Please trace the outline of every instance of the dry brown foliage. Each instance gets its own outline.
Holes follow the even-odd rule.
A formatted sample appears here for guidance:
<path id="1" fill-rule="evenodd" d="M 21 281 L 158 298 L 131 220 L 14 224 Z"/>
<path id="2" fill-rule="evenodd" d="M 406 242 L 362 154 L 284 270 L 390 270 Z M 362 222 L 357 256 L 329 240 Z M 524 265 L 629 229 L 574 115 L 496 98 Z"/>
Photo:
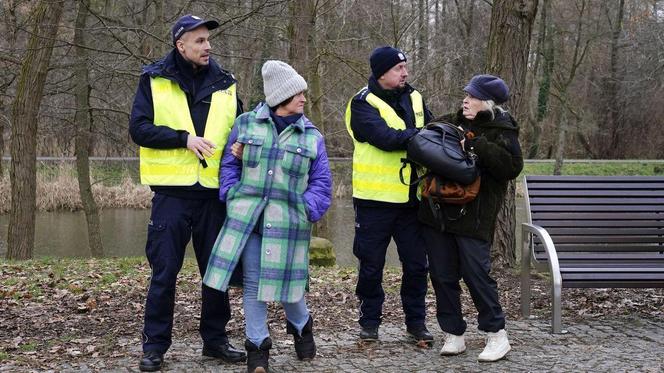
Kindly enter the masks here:
<path id="1" fill-rule="evenodd" d="M 116 259 L 46 259 L 21 262 L 0 262 L 0 364 L 22 370 L 39 369 L 56 369 L 64 364 L 94 360 L 102 363 L 126 357 L 138 357 L 146 291 L 150 272 L 148 264 L 141 258 Z M 664 316 L 664 289 L 565 289 L 563 293 L 563 323 L 571 323 L 612 318 L 624 315 L 657 319 Z M 319 331 L 329 330 L 358 332 L 358 303 L 354 293 L 357 276 L 355 268 L 312 268 L 308 303 Z M 175 309 L 174 340 L 199 345 L 198 327 L 200 310 L 200 278 L 194 259 L 187 258 L 179 277 Z M 519 276 L 514 270 L 495 264 L 492 273 L 499 285 L 501 302 L 509 320 L 519 319 Z M 383 323 L 393 325 L 404 325 L 399 294 L 401 270 L 389 267 L 385 272 L 384 285 L 386 296 L 383 312 Z M 533 275 L 533 317 L 550 319 L 549 283 L 543 276 Z M 243 340 L 242 291 L 234 288 L 229 292 L 234 316 L 227 326 L 227 331 L 233 341 Z M 274 340 L 286 340 L 284 313 L 278 304 L 272 303 L 269 308 L 268 319 Z M 463 310 L 468 321 L 477 316 L 465 286 L 462 294 Z M 435 324 L 435 297 L 430 286 L 426 301 L 429 324 Z"/>
<path id="2" fill-rule="evenodd" d="M 78 184 L 76 177 L 71 166 L 60 166 L 54 176 L 40 173 L 37 174 L 37 195 L 36 206 L 39 211 L 51 211 L 60 210 L 77 211 L 82 209 Z M 99 208 L 132 208 L 142 209 L 150 207 L 151 192 L 148 186 L 135 183 L 129 175 L 124 175 L 119 183 L 115 185 L 106 185 L 93 181 L 93 193 Z M 0 214 L 7 214 L 11 206 L 11 186 L 9 176 L 6 172 L 0 181 Z"/>

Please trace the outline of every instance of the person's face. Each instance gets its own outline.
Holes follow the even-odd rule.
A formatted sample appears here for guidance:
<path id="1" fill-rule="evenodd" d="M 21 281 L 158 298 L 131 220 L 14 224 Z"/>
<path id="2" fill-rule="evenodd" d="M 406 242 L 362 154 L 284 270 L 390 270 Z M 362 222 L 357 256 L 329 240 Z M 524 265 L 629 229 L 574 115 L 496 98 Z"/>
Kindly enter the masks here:
<path id="1" fill-rule="evenodd" d="M 277 115 L 284 116 L 299 114 L 303 113 L 306 100 L 304 92 L 299 92 L 301 93 L 296 94 L 293 98 L 288 104 L 281 106 L 277 109 Z"/>
<path id="2" fill-rule="evenodd" d="M 389 90 L 405 87 L 407 81 L 408 73 L 406 62 L 401 62 L 394 66 L 379 78 L 378 81 L 382 88 Z"/>
<path id="3" fill-rule="evenodd" d="M 463 115 L 467 120 L 473 120 L 478 112 L 486 110 L 486 105 L 483 101 L 476 98 L 467 93 L 463 101 L 462 107 Z"/>
<path id="4" fill-rule="evenodd" d="M 209 54 L 211 47 L 209 40 L 209 30 L 204 25 L 183 34 L 176 42 L 176 46 L 181 55 L 188 61 L 197 67 L 207 66 L 209 63 Z"/>

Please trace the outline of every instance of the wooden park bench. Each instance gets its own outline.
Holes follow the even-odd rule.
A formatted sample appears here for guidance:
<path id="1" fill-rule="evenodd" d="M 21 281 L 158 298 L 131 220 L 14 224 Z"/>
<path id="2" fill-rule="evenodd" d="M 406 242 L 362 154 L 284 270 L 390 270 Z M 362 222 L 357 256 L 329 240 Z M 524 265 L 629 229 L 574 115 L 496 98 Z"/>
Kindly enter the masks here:
<path id="1" fill-rule="evenodd" d="M 630 176 L 601 177 L 597 176 L 526 176 L 523 183 L 527 221 L 522 224 L 523 240 L 521 288 L 521 310 L 524 317 L 529 317 L 531 296 L 530 285 L 530 264 L 540 271 L 548 269 L 552 283 L 552 333 L 562 333 L 561 318 L 561 288 L 664 288 L 664 177 Z"/>

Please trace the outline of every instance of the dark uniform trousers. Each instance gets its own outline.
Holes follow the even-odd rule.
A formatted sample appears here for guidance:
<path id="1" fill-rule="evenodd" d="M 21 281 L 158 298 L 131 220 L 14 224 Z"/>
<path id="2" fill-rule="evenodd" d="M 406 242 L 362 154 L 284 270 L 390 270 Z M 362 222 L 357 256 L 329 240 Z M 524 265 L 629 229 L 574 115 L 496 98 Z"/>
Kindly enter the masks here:
<path id="1" fill-rule="evenodd" d="M 456 335 L 463 335 L 467 326 L 462 315 L 460 296 L 461 292 L 460 281 L 463 277 L 478 313 L 478 329 L 487 332 L 496 332 L 505 327 L 505 317 L 499 301 L 496 281 L 490 275 L 491 264 L 490 259 L 491 242 L 439 231 L 425 225 L 422 229 L 429 260 L 431 281 L 435 292 L 437 305 L 437 319 L 442 331 Z"/>
<path id="2" fill-rule="evenodd" d="M 402 268 L 402 275 L 400 292 L 405 318 L 405 322 L 408 327 L 417 327 L 425 325 L 425 298 L 428 285 L 427 281 L 428 267 L 424 243 L 420 235 L 421 226 L 417 219 L 417 208 L 396 208 L 370 207 L 355 205 L 355 233 L 353 251 L 359 262 L 359 270 L 356 294 L 360 301 L 360 317 L 359 322 L 362 327 L 376 327 L 380 325 L 385 294 L 382 286 L 383 274 L 387 248 L 391 238 L 394 238 Z"/>
<path id="3" fill-rule="evenodd" d="M 145 315 L 143 335 L 143 351 L 157 351 L 164 354 L 171 345 L 175 297 L 176 280 L 183 263 L 186 245 L 193 237 L 193 245 L 200 274 L 204 276 L 213 245 L 222 226 L 226 215 L 225 205 L 216 199 L 185 199 L 156 193 L 152 200 L 151 218 L 148 227 L 148 237 L 146 247 L 146 255 L 152 271 L 145 308 Z M 228 341 L 225 329 L 231 315 L 228 294 L 202 285 L 202 305 L 199 331 L 205 344 L 222 344 Z"/>

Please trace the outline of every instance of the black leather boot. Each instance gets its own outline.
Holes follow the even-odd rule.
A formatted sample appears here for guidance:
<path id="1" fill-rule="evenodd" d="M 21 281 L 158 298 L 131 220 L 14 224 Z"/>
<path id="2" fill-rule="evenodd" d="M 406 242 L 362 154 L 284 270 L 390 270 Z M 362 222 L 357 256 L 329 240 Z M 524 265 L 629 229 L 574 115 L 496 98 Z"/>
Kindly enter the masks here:
<path id="1" fill-rule="evenodd" d="M 272 346 L 272 340 L 268 337 L 258 346 L 254 345 L 251 341 L 247 340 L 245 342 L 245 348 L 247 352 L 247 373 L 269 373 L 269 351 Z"/>
<path id="2" fill-rule="evenodd" d="M 161 369 L 163 364 L 163 354 L 155 351 L 146 351 L 143 355 L 140 361 L 139 367 L 140 371 L 145 371 L 150 372 L 157 371 Z"/>
<path id="3" fill-rule="evenodd" d="M 219 358 L 226 362 L 233 363 L 246 361 L 246 356 L 245 352 L 237 349 L 231 344 L 227 342 L 219 345 L 204 344 L 202 352 L 203 356 Z"/>
<path id="4" fill-rule="evenodd" d="M 301 334 L 299 333 L 294 325 L 287 321 L 287 333 L 293 335 L 294 341 L 294 345 L 298 359 L 303 360 L 310 360 L 314 358 L 316 354 L 316 347 L 312 330 L 313 324 L 313 320 L 311 316 L 303 328 Z"/>

